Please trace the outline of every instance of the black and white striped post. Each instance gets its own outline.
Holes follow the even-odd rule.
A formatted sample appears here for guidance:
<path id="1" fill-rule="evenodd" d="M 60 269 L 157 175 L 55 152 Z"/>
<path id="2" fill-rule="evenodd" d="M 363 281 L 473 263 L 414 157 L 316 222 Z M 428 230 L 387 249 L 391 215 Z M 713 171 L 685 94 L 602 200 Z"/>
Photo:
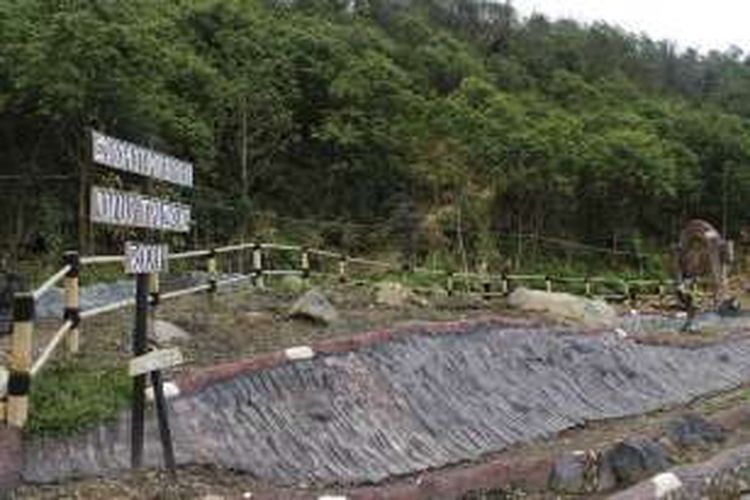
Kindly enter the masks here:
<path id="1" fill-rule="evenodd" d="M 28 291 L 14 294 L 13 321 L 13 327 L 11 343 L 10 371 L 7 391 L 8 395 L 7 412 L 7 421 L 9 425 L 19 428 L 23 428 L 27 422 L 29 410 L 29 396 L 31 385 L 31 376 L 30 372 L 32 361 L 33 331 L 35 312 L 35 302 L 33 294 Z"/>
<path id="2" fill-rule="evenodd" d="M 209 292 L 212 297 L 217 291 L 218 287 L 218 272 L 217 257 L 217 253 L 215 249 L 211 249 L 208 257 L 206 266 L 207 272 L 209 276 Z"/>
<path id="3" fill-rule="evenodd" d="M 75 251 L 65 253 L 64 261 L 70 268 L 64 279 L 64 320 L 72 322 L 72 326 L 66 338 L 67 352 L 71 354 L 79 353 L 80 345 L 80 288 L 79 284 L 80 264 L 80 258 L 79 253 Z"/>

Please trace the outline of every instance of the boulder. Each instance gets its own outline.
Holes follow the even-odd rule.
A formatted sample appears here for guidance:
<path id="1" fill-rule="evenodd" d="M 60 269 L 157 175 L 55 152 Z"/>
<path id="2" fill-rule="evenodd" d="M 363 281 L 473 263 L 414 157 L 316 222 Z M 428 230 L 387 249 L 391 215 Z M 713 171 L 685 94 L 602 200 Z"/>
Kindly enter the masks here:
<path id="1" fill-rule="evenodd" d="M 159 344 L 168 344 L 177 341 L 186 340 L 190 338 L 190 334 L 178 326 L 170 322 L 158 319 L 153 322 L 153 339 Z"/>
<path id="2" fill-rule="evenodd" d="M 428 304 L 425 298 L 420 297 L 407 287 L 397 282 L 392 282 L 387 281 L 376 284 L 375 298 L 376 304 L 397 308 L 409 305 L 416 305 L 425 308 Z"/>
<path id="3" fill-rule="evenodd" d="M 582 493 L 586 490 L 586 472 L 587 462 L 585 452 L 572 452 L 563 454 L 557 458 L 553 466 L 550 479 L 550 488 L 559 493 L 571 494 Z"/>
<path id="4" fill-rule="evenodd" d="M 297 318 L 302 318 L 325 324 L 330 324 L 336 321 L 339 316 L 338 312 L 319 289 L 315 288 L 310 290 L 300 297 L 293 305 L 290 310 L 290 316 Z"/>
<path id="5" fill-rule="evenodd" d="M 581 325 L 594 328 L 599 327 L 611 327 L 616 323 L 617 315 L 614 309 L 605 302 L 564 293 L 552 293 L 522 288 L 518 288 L 509 296 L 508 301 L 510 306 L 523 311 L 542 313 L 553 319 L 569 322 L 574 322 Z"/>
<path id="6" fill-rule="evenodd" d="M 610 472 L 617 486 L 626 486 L 663 471 L 668 467 L 669 463 L 665 452 L 661 445 L 654 441 L 646 438 L 630 438 L 617 443 L 603 454 L 601 466 L 609 473 Z M 600 478 L 603 473 L 600 469 Z"/>
<path id="7" fill-rule="evenodd" d="M 665 433 L 670 442 L 680 448 L 700 447 L 724 442 L 726 438 L 726 430 L 720 425 L 709 421 L 697 414 L 687 414 L 669 422 L 665 426 Z"/>
<path id="8" fill-rule="evenodd" d="M 245 323 L 249 324 L 250 326 L 254 326 L 269 325 L 274 323 L 275 319 L 274 315 L 270 312 L 262 311 L 250 311 L 245 313 L 244 313 L 242 317 Z"/>

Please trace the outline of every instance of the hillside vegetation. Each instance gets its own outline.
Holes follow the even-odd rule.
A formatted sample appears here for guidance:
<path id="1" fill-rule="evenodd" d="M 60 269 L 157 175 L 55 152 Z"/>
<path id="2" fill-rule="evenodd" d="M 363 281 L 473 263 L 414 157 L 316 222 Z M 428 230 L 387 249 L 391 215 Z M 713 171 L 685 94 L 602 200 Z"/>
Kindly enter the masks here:
<path id="1" fill-rule="evenodd" d="M 638 253 L 663 249 L 686 218 L 702 215 L 736 236 L 750 211 L 744 200 L 750 199 L 750 63 L 739 50 L 701 54 L 603 24 L 583 25 L 536 16 L 522 20 L 510 5 L 472 0 L 359 1 L 311 0 L 182 0 L 85 1 L 3 0 L 0 4 L 0 236 L 11 256 L 54 255 L 78 244 L 78 203 L 83 181 L 118 186 L 121 180 L 88 162 L 86 127 L 91 127 L 195 161 L 197 188 L 191 193 L 156 186 L 156 192 L 193 203 L 196 233 L 174 243 L 186 246 L 262 235 L 342 248 L 357 253 L 396 249 L 421 260 L 436 256 L 446 262 L 487 260 L 494 267 L 511 265 L 506 257 L 521 252 L 528 235 L 559 238 Z M 79 240 L 84 247 L 112 250 L 127 233 L 102 228 Z"/>

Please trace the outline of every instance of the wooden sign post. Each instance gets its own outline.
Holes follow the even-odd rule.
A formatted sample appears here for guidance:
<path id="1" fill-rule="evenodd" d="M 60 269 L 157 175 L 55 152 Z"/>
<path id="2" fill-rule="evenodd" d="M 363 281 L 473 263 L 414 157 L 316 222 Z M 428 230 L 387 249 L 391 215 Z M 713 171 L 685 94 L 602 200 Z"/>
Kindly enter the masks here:
<path id="1" fill-rule="evenodd" d="M 134 390 L 131 423 L 131 466 L 135 469 L 142 467 L 144 450 L 145 396 L 146 377 L 150 374 L 152 383 L 165 465 L 172 474 L 177 473 L 166 401 L 164 395 L 161 370 L 172 367 L 182 362 L 180 351 L 168 350 L 148 352 L 147 340 L 149 309 L 149 277 L 165 270 L 168 259 L 168 245 L 126 242 L 124 254 L 125 272 L 136 276 L 135 325 L 132 341 L 133 358 L 129 371 L 133 379 Z M 92 221 L 104 224 L 181 232 L 189 232 L 191 220 L 191 211 L 189 206 L 131 192 L 94 186 L 91 190 L 90 217 Z M 193 166 L 189 163 L 92 130 L 92 152 L 94 162 L 121 171 L 144 176 L 186 187 L 193 187 Z"/>

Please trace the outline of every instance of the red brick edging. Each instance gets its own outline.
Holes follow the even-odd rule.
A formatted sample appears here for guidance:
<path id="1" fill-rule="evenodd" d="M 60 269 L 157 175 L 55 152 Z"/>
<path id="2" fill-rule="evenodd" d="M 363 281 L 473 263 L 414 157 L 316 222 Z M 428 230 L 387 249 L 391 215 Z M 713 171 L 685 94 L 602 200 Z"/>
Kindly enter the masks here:
<path id="1" fill-rule="evenodd" d="M 377 344 L 412 335 L 440 335 L 452 333 L 469 333 L 472 329 L 482 326 L 501 328 L 536 328 L 551 323 L 532 320 L 499 316 L 493 316 L 479 319 L 450 322 L 420 322 L 404 327 L 370 331 L 352 336 L 318 341 L 311 343 L 309 347 L 318 355 L 338 354 L 353 351 Z M 213 384 L 228 380 L 241 374 L 262 371 L 287 363 L 294 362 L 287 357 L 284 350 L 259 355 L 243 360 L 225 363 L 211 367 L 198 369 L 178 375 L 173 382 L 178 386 L 181 396 L 194 394 Z"/>

